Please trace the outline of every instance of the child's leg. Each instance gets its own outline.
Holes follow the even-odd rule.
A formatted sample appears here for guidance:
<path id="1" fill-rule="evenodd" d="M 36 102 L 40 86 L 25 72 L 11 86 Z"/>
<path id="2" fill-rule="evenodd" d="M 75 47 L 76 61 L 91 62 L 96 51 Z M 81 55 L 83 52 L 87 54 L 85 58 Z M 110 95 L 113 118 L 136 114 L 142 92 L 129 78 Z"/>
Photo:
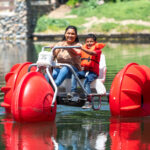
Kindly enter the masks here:
<path id="1" fill-rule="evenodd" d="M 89 95 L 91 92 L 91 90 L 90 85 L 92 81 L 93 81 L 98 77 L 97 74 L 93 73 L 94 72 L 89 72 L 88 76 L 87 74 L 85 81 L 84 79 L 84 86 L 86 90 L 88 93 Z"/>
<path id="2" fill-rule="evenodd" d="M 71 92 L 77 92 L 77 81 L 74 75 L 72 75 L 71 86 Z M 78 73 L 77 71 L 77 76 L 80 78 L 84 78 L 85 76 L 85 71 L 79 71 Z"/>

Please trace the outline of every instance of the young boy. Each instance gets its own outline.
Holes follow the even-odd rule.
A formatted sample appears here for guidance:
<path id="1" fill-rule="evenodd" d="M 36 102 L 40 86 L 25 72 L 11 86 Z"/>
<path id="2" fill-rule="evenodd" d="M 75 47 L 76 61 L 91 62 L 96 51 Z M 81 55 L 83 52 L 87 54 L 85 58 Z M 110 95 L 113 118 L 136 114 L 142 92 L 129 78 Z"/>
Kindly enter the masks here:
<path id="1" fill-rule="evenodd" d="M 88 34 L 86 39 L 85 41 L 85 45 L 81 47 L 81 63 L 82 71 L 77 72 L 78 77 L 81 78 L 85 78 L 84 83 L 83 82 L 84 87 L 88 94 L 92 93 L 91 92 L 90 86 L 91 82 L 95 80 L 99 75 L 99 65 L 101 53 L 101 49 L 104 48 L 105 44 L 99 43 L 96 42 L 96 36 L 93 34 Z M 72 78 L 72 83 L 71 92 L 74 93 L 77 91 L 77 81 L 73 75 Z M 86 102 L 86 106 L 81 107 L 83 108 L 91 108 L 91 106 L 89 102 Z"/>

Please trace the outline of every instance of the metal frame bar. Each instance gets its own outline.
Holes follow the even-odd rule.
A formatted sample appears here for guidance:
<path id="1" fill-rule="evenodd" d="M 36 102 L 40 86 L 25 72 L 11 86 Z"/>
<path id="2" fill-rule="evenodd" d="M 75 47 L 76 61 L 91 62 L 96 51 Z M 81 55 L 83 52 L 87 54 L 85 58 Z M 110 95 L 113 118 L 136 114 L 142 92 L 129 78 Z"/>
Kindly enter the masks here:
<path id="1" fill-rule="evenodd" d="M 51 107 L 54 107 L 54 103 L 55 103 L 58 91 L 58 89 L 57 85 L 56 85 L 54 80 L 50 72 L 49 73 L 49 68 L 51 67 L 55 67 L 66 66 L 70 69 L 72 73 L 75 77 L 78 83 L 86 95 L 88 97 L 89 97 L 92 103 L 92 108 L 95 110 L 99 110 L 101 106 L 101 96 L 106 96 L 106 95 L 90 94 L 88 94 L 86 90 L 84 88 L 81 82 L 76 73 L 71 65 L 63 63 L 55 63 L 57 64 L 52 63 L 50 66 L 46 66 L 46 73 L 47 73 L 51 83 L 52 83 L 53 86 L 55 91 L 54 94 Z M 78 48 L 81 46 L 57 46 L 53 47 L 51 51 L 52 55 L 56 49 L 67 49 L 74 48 Z M 94 105 L 94 99 L 95 95 L 97 98 L 99 95 L 99 104 L 98 108 L 95 108 Z M 39 68 L 37 64 L 31 64 L 28 69 L 28 73 L 31 69 L 31 67 L 36 66 L 37 66 L 37 70 L 36 70 L 38 73 L 39 69 Z M 43 46 L 41 51 L 43 51 L 48 48 L 50 48 L 52 47 L 46 46 L 44 48 Z M 109 95 L 107 92 L 107 96 Z"/>
<path id="2" fill-rule="evenodd" d="M 67 66 L 71 71 L 77 80 L 77 81 L 82 89 L 85 93 L 87 96 L 88 94 L 84 88 L 80 80 L 76 74 L 76 73 L 71 65 L 67 64 L 65 64 L 57 63 L 56 65 L 52 64 L 50 65 L 52 66 L 47 66 L 46 69 L 46 73 L 47 73 L 51 83 L 52 83 L 53 86 L 55 91 L 54 94 L 52 102 L 52 105 L 50 106 L 54 107 L 54 103 L 55 103 L 58 91 L 58 89 L 57 85 L 56 85 L 54 80 L 50 72 L 49 71 L 49 67 L 53 66 L 52 67 Z M 56 46 L 52 48 L 51 52 L 53 55 L 53 52 L 57 49 L 65 49 L 69 48 L 67 49 L 74 48 L 78 48 L 81 46 Z M 28 69 L 28 72 L 30 72 L 30 71 L 33 66 L 37 66 L 37 70 L 35 71 L 39 71 L 39 68 L 37 64 L 31 64 Z M 43 46 L 41 51 L 43 52 L 45 49 L 50 48 L 52 47 L 46 46 L 44 48 Z"/>

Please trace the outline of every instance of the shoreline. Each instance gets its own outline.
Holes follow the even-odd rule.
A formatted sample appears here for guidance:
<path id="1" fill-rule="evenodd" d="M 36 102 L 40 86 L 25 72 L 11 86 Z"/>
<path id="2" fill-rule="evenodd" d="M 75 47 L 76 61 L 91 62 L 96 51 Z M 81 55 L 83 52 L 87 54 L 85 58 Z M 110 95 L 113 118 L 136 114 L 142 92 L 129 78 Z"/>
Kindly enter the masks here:
<path id="1" fill-rule="evenodd" d="M 119 43 L 137 43 L 150 44 L 150 33 L 133 33 L 131 34 L 127 33 L 123 33 L 103 34 L 95 33 L 96 36 L 98 41 L 104 42 Z M 32 40 L 34 42 L 43 42 L 56 41 L 61 41 L 63 36 L 63 34 L 53 34 L 37 33 L 33 33 L 32 35 L 26 38 L 8 38 L 10 37 L 4 38 L 0 38 L 0 41 L 25 41 Z M 87 34 L 78 34 L 80 41 L 84 41 L 87 35 Z"/>
<path id="2" fill-rule="evenodd" d="M 150 43 L 150 34 L 144 33 L 136 33 L 130 34 L 124 33 L 126 34 L 95 34 L 97 38 L 97 40 L 104 42 L 125 42 L 142 43 Z M 51 40 L 56 41 L 60 41 L 62 39 L 63 35 L 64 34 L 48 34 L 34 33 L 33 35 L 32 33 L 32 37 L 29 37 L 35 41 L 49 41 Z M 79 34 L 79 39 L 84 40 L 85 40 L 85 39 L 87 35 L 88 34 Z"/>

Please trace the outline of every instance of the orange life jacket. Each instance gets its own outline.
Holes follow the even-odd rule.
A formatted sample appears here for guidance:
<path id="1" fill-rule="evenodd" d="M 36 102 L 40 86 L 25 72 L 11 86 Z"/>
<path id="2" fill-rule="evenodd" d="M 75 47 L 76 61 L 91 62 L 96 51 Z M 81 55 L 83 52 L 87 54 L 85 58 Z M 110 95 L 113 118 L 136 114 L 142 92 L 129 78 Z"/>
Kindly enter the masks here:
<path id="1" fill-rule="evenodd" d="M 101 49 L 104 48 L 105 44 L 101 43 L 96 43 L 96 44 L 89 49 L 88 49 L 86 45 L 83 46 L 83 48 L 91 51 L 95 51 L 99 50 L 98 54 L 96 55 L 90 55 L 85 52 L 82 51 L 81 54 L 81 67 L 84 67 L 84 71 L 85 70 L 91 71 L 97 74 L 98 76 L 99 74 L 99 65 L 101 53 Z"/>

